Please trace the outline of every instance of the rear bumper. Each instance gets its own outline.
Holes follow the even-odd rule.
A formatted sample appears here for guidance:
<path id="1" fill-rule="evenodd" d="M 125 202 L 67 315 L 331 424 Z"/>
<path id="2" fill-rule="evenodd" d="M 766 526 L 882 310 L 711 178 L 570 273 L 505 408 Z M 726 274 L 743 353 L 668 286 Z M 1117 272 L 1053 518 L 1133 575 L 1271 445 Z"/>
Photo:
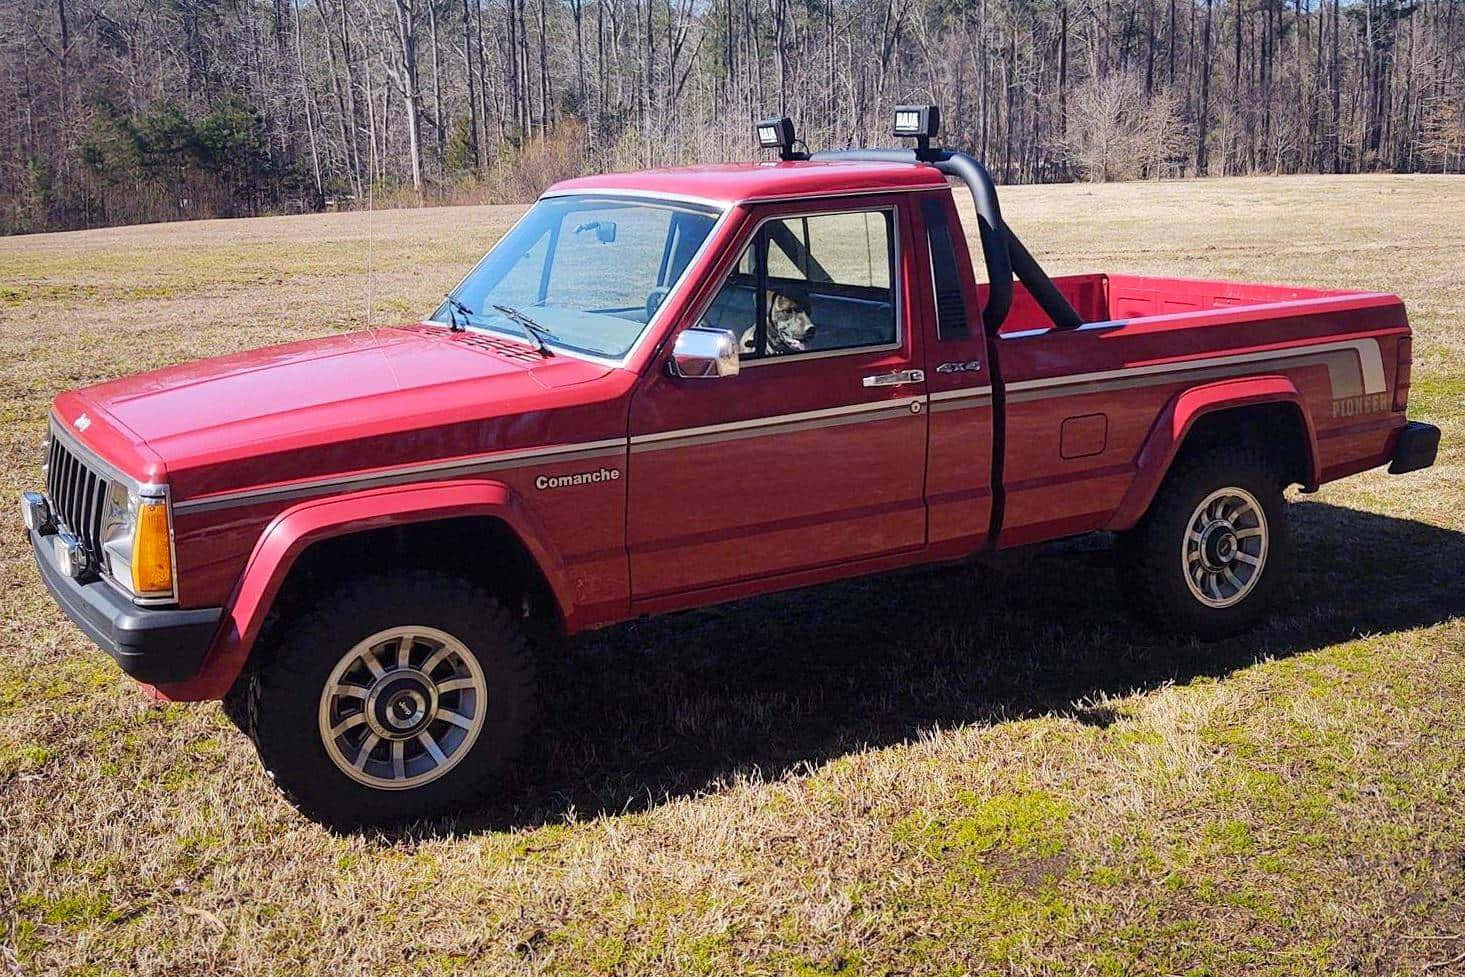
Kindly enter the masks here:
<path id="1" fill-rule="evenodd" d="M 1440 435 L 1438 427 L 1422 422 L 1410 421 L 1400 432 L 1395 443 L 1394 453 L 1388 470 L 1389 474 L 1401 474 L 1431 467 L 1436 459 Z"/>
<path id="2" fill-rule="evenodd" d="M 139 607 L 102 580 L 84 584 L 63 573 L 56 565 L 49 537 L 29 532 L 34 555 L 44 583 L 62 610 L 89 638 L 116 660 L 123 671 L 137 680 L 151 684 L 183 681 L 196 674 L 218 625 L 222 608 L 182 609 Z"/>

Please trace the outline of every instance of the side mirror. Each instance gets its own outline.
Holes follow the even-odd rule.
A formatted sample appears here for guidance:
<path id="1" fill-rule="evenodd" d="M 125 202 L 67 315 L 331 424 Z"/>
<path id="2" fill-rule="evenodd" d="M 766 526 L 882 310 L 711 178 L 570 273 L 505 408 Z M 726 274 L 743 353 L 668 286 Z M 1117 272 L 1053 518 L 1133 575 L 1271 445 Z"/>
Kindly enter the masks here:
<path id="1" fill-rule="evenodd" d="M 616 240 L 617 228 L 615 221 L 603 220 L 597 220 L 580 224 L 575 228 L 574 233 L 579 234 L 589 231 L 593 231 L 598 242 L 602 244 L 612 243 Z"/>
<path id="2" fill-rule="evenodd" d="M 598 242 L 602 244 L 613 243 L 616 239 L 617 228 L 615 221 L 603 220 L 597 220 L 579 224 L 574 230 L 575 235 L 589 231 L 593 231 Z"/>
<path id="3" fill-rule="evenodd" d="M 736 376 L 741 368 L 737 340 L 733 332 L 703 327 L 694 327 L 682 331 L 676 338 L 671 358 L 668 362 L 668 371 L 673 377 L 688 378 L 719 378 Z"/>

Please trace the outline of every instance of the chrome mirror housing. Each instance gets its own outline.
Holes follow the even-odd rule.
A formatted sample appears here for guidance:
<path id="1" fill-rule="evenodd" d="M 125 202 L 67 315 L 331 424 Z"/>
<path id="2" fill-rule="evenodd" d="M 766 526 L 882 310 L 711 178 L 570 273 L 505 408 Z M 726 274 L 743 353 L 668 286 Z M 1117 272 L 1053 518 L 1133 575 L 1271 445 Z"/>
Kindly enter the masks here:
<path id="1" fill-rule="evenodd" d="M 703 327 L 694 327 L 682 331 L 676 338 L 668 369 L 672 376 L 683 378 L 721 378 L 735 376 L 739 373 L 740 363 L 737 339 L 733 332 Z"/>

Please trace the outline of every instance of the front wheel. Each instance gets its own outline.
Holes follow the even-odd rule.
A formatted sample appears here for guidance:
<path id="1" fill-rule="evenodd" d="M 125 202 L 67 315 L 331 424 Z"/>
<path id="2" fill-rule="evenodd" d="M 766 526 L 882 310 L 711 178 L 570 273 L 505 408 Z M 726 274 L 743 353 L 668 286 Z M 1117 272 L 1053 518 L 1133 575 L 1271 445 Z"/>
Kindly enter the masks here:
<path id="1" fill-rule="evenodd" d="M 482 801 L 511 767 L 533 719 L 533 659 L 520 624 L 490 593 L 466 581 L 425 570 L 351 581 L 319 599 L 308 612 L 276 629 L 277 639 L 261 649 L 265 663 L 247 679 L 248 726 L 263 763 L 280 788 L 306 815 L 334 827 L 386 826 L 445 814 Z"/>
<path id="2" fill-rule="evenodd" d="M 1148 514 L 1120 540 L 1118 571 L 1137 606 L 1161 629 L 1216 641 L 1252 626 L 1273 603 L 1290 554 L 1283 493 L 1284 481 L 1264 454 L 1246 447 L 1224 447 L 1182 459 L 1169 474 Z"/>

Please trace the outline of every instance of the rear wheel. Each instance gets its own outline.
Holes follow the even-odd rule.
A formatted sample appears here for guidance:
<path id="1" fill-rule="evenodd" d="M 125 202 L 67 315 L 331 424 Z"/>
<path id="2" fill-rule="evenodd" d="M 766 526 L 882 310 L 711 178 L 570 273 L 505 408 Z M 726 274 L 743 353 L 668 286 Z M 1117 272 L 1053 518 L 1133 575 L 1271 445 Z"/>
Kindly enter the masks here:
<path id="1" fill-rule="evenodd" d="M 309 816 L 334 827 L 385 826 L 442 815 L 482 801 L 511 768 L 533 719 L 533 661 L 519 622 L 488 592 L 461 579 L 426 571 L 410 571 L 347 583 L 315 602 L 311 610 L 275 629 L 276 638 L 259 649 L 265 663 L 247 681 L 243 714 L 264 766 L 293 803 Z"/>
<path id="2" fill-rule="evenodd" d="M 1135 603 L 1157 625 L 1166 630 L 1212 640 L 1232 635 L 1254 624 L 1273 603 L 1290 554 L 1283 493 L 1285 483 L 1266 455 L 1248 447 L 1219 448 L 1181 459 L 1168 476 L 1149 512 L 1120 542 L 1118 570 Z"/>

